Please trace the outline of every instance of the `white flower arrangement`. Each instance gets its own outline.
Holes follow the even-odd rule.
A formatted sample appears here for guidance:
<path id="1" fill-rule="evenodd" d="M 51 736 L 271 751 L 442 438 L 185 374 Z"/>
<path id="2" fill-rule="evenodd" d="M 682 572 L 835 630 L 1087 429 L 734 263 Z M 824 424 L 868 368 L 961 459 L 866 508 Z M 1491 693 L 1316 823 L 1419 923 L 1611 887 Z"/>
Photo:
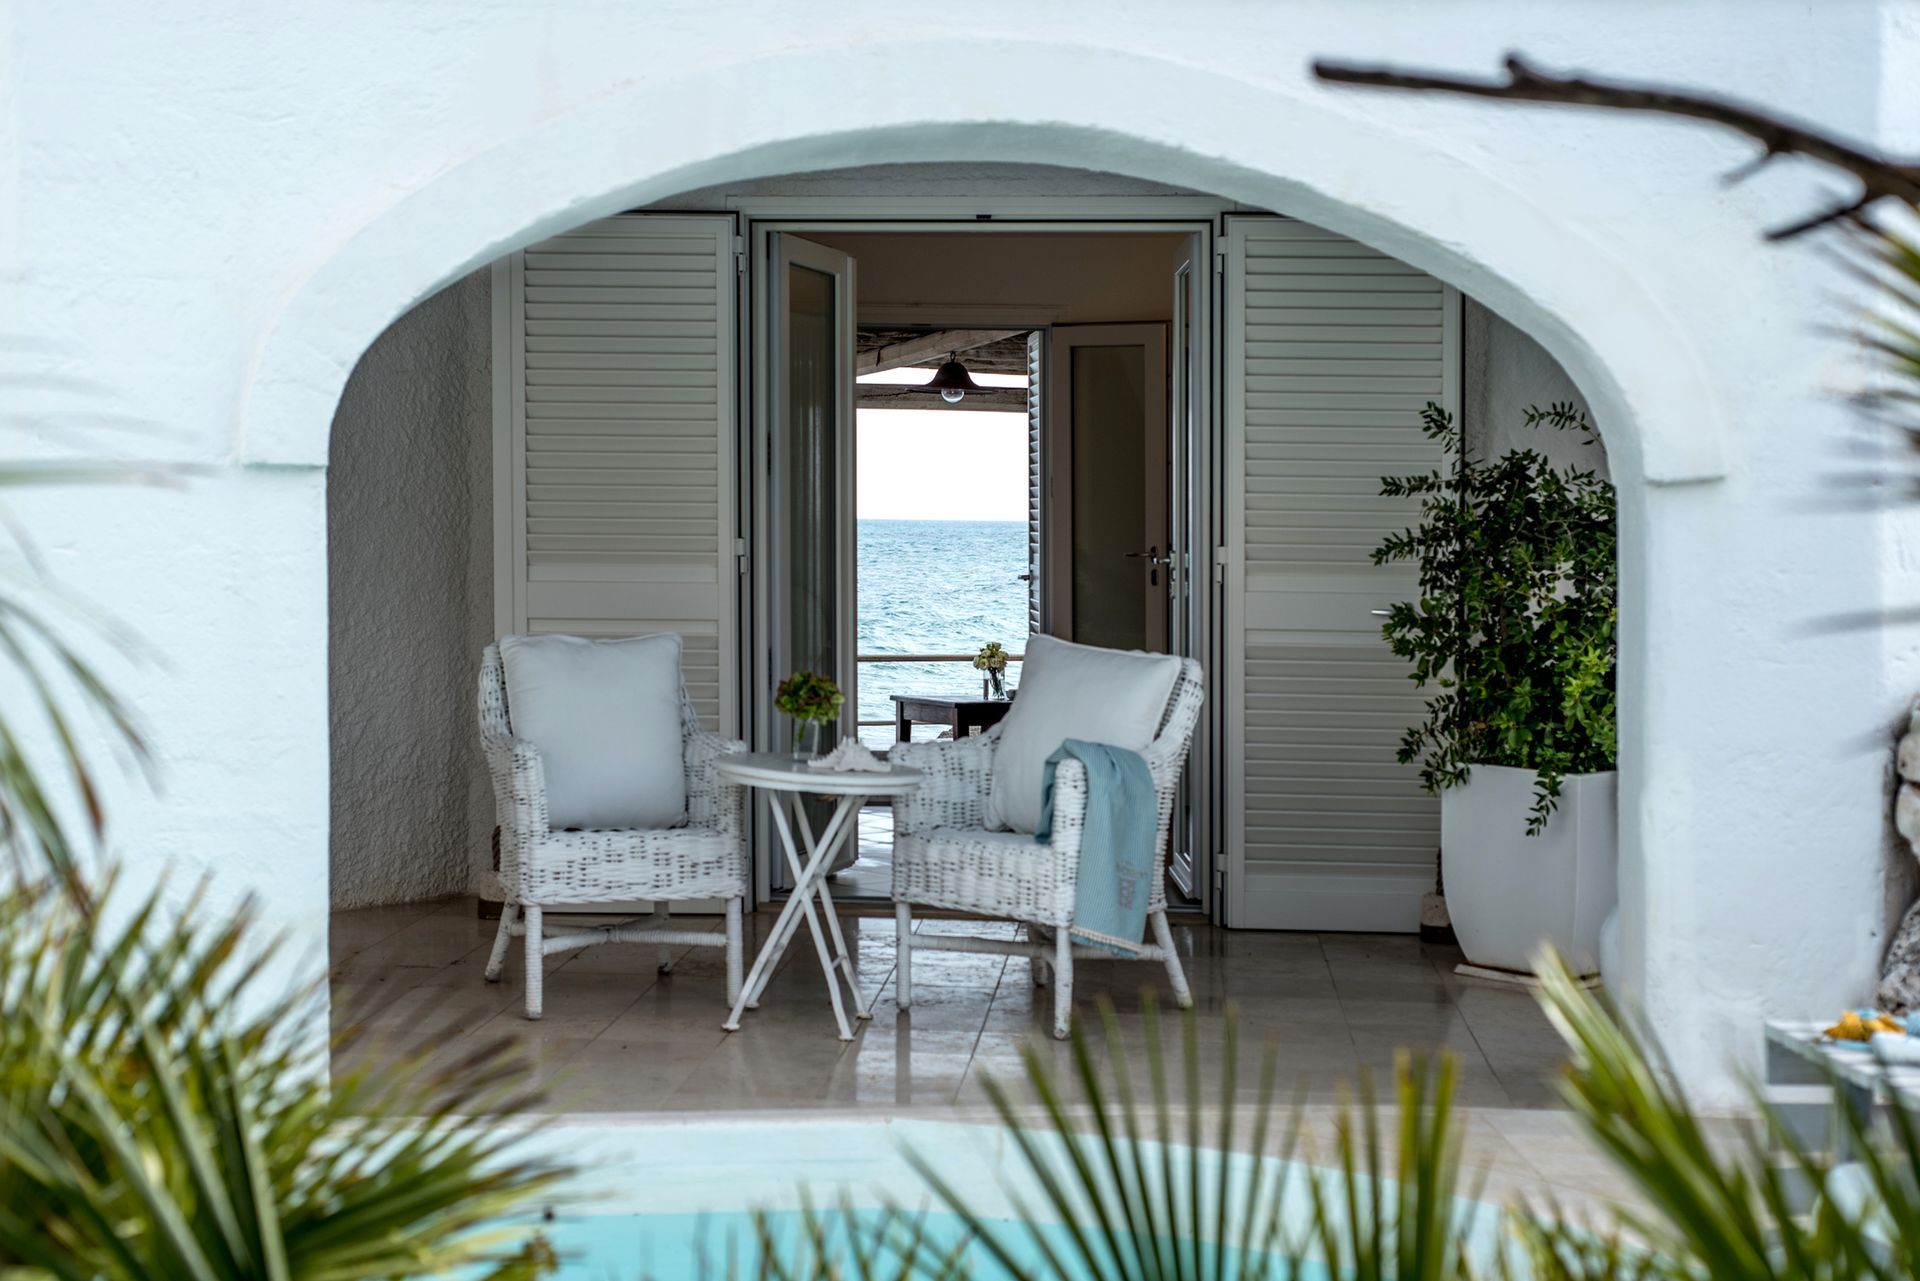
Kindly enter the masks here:
<path id="1" fill-rule="evenodd" d="M 1004 672 L 1008 664 L 1008 657 L 1000 642 L 990 642 L 982 646 L 972 661 L 972 665 L 978 670 L 985 672 Z"/>

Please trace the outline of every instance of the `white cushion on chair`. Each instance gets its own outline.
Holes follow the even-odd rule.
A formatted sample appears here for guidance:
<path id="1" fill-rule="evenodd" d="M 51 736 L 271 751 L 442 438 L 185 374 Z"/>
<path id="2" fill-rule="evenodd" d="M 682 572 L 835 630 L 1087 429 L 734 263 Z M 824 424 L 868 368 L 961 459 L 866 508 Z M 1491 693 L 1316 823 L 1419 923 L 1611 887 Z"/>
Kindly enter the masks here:
<path id="1" fill-rule="evenodd" d="M 685 822 L 687 805 L 681 725 L 681 640 L 674 634 L 602 640 L 570 636 L 508 636 L 499 641 L 513 736 L 531 742 L 542 753 L 551 829 L 664 829 Z"/>
<path id="2" fill-rule="evenodd" d="M 1028 640 L 1016 700 L 1004 719 L 993 760 L 987 820 L 999 828 L 1032 834 L 1039 825 L 1044 764 L 1068 737 L 1139 751 L 1152 744 L 1182 667 L 1179 657 L 1084 646 L 1036 635 Z"/>

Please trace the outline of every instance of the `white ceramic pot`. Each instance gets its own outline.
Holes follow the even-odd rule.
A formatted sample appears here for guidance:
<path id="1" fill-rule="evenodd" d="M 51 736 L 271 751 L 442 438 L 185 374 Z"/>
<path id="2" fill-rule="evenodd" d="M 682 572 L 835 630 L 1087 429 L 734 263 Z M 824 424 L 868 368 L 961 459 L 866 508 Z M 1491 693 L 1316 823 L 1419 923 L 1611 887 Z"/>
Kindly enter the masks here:
<path id="1" fill-rule="evenodd" d="M 1448 905 L 1460 947 L 1472 964 L 1520 972 L 1530 971 L 1532 956 L 1544 941 L 1558 947 L 1576 973 L 1591 974 L 1599 969 L 1601 927 L 1617 901 L 1617 774 L 1610 772 L 1563 777 L 1559 804 L 1541 835 L 1529 836 L 1526 829 L 1537 774 L 1530 770 L 1475 764 L 1466 783 L 1442 793 L 1442 846 Z"/>

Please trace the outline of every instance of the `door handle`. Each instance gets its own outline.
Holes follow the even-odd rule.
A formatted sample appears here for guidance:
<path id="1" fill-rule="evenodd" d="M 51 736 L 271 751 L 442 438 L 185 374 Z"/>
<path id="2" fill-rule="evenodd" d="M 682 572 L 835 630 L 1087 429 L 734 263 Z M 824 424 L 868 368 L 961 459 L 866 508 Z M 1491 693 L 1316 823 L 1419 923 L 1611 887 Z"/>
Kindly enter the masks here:
<path id="1" fill-rule="evenodd" d="M 1124 554 L 1126 558 L 1145 559 L 1149 567 L 1149 586 L 1158 586 L 1158 573 L 1160 568 L 1166 568 L 1170 571 L 1173 563 L 1170 548 L 1168 556 L 1163 557 L 1159 554 L 1160 550 L 1156 545 L 1145 552 L 1129 552 Z"/>

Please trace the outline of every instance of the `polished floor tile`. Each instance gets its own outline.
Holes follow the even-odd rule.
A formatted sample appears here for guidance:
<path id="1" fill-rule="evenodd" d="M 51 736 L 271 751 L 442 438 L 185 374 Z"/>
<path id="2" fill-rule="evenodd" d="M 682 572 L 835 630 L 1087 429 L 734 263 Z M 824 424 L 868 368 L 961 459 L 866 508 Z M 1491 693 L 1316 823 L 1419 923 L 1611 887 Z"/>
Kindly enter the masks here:
<path id="1" fill-rule="evenodd" d="M 425 1043 L 428 1062 L 453 1062 L 464 1048 L 503 1038 L 521 1043 L 549 1110 L 569 1113 L 984 1112 L 988 1080 L 999 1082 L 1015 1100 L 1029 1099 L 1024 1055 L 1031 1050 L 1060 1078 L 1074 1070 L 1069 1047 L 1051 1040 L 1052 986 L 1036 986 L 1027 957 L 915 952 L 911 1007 L 899 1007 L 894 923 L 889 909 L 847 906 L 841 920 L 872 1019 L 856 1021 L 853 1041 L 838 1040 L 817 953 L 803 928 L 738 1033 L 725 1033 L 724 956 L 719 950 L 674 945 L 671 972 L 661 973 L 661 950 L 648 944 L 603 945 L 547 958 L 544 1019 L 525 1020 L 523 955 L 516 945 L 500 984 L 481 977 L 495 929 L 464 900 L 338 912 L 331 921 L 333 1025 L 363 1034 L 335 1057 L 337 1068 L 378 1072 Z M 1194 997 L 1198 1099 L 1212 1108 L 1227 1087 L 1242 1106 L 1259 1094 L 1263 1062 L 1271 1064 L 1281 1097 L 1321 1107 L 1349 1098 L 1364 1081 L 1384 1095 L 1403 1056 L 1451 1055 L 1474 1141 L 1487 1157 L 1490 1184 L 1614 1195 L 1619 1181 L 1577 1138 L 1554 1100 L 1562 1046 L 1527 991 L 1455 976 L 1458 953 L 1402 937 L 1243 932 L 1183 921 L 1174 931 Z M 1136 1089 L 1151 1088 L 1150 1026 L 1178 1054 L 1182 1028 L 1162 966 L 1099 959 L 1076 966 L 1076 1017 L 1117 1037 L 1099 1044 L 1098 1077 L 1110 1086 L 1124 1072 Z M 921 918 L 917 933 L 1009 939 L 1019 933 L 1010 923 Z M 748 964 L 773 930 L 773 911 L 747 918 Z M 684 927 L 719 931 L 718 918 L 693 918 Z M 1230 1073 L 1224 1055 L 1230 1032 L 1239 1048 Z"/>

